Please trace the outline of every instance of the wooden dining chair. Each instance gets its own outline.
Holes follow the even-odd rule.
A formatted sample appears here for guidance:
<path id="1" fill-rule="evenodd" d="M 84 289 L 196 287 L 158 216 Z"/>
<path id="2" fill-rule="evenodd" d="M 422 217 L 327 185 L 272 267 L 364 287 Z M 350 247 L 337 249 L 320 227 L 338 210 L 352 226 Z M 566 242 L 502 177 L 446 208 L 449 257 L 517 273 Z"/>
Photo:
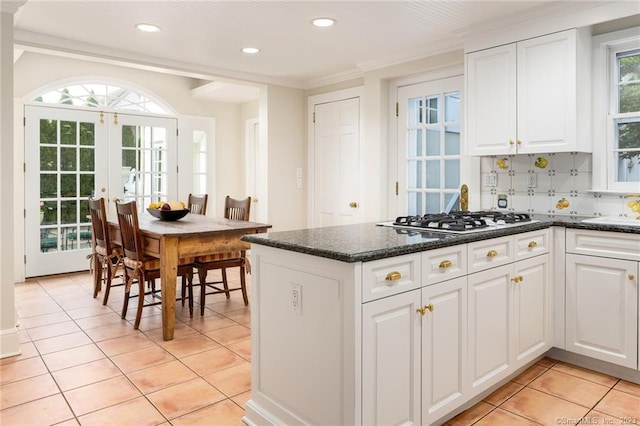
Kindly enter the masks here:
<path id="1" fill-rule="evenodd" d="M 205 215 L 206 213 L 208 198 L 208 194 L 200 195 L 194 195 L 190 193 L 188 197 L 187 209 L 193 214 L 198 214 Z"/>
<path id="2" fill-rule="evenodd" d="M 102 283 L 104 284 L 103 306 L 107 304 L 111 287 L 120 286 L 124 285 L 124 280 L 118 284 L 114 284 L 118 269 L 122 266 L 122 252 L 121 248 L 113 243 L 111 237 L 107 221 L 105 202 L 104 198 L 94 199 L 89 197 L 89 211 L 91 220 L 92 236 L 92 253 L 88 256 L 91 260 L 94 274 L 101 273 L 100 277 L 95 276 L 93 297 L 96 298 Z"/>
<path id="3" fill-rule="evenodd" d="M 248 305 L 248 300 L 246 288 L 246 273 L 250 273 L 250 265 L 246 257 L 246 250 L 237 251 L 196 257 L 195 262 L 195 266 L 198 271 L 199 284 L 200 288 L 200 313 L 204 316 L 204 311 L 206 295 L 219 294 L 224 293 L 228 300 L 230 297 L 230 292 L 235 291 L 241 291 L 242 293 L 245 306 Z M 225 210 L 224 217 L 228 219 L 248 221 L 250 213 L 251 197 L 239 200 L 227 196 L 225 200 Z M 235 267 L 240 267 L 240 287 L 234 288 L 229 288 L 227 277 L 227 268 L 232 268 Z M 217 269 L 221 270 L 221 281 L 206 282 L 208 271 Z"/>
<path id="4" fill-rule="evenodd" d="M 123 262 L 125 273 L 125 296 L 121 318 L 125 319 L 130 297 L 139 297 L 134 329 L 138 329 L 141 318 L 142 308 L 161 304 L 161 300 L 153 301 L 156 297 L 161 299 L 161 291 L 156 289 L 154 280 L 160 278 L 160 271 L 161 259 L 144 256 L 141 233 L 139 226 L 136 202 L 132 201 L 127 203 L 116 202 L 116 209 L 122 242 Z M 179 259 L 177 275 L 187 282 L 187 294 L 182 293 L 176 300 L 181 301 L 187 298 L 191 317 L 193 313 L 193 292 L 192 281 L 194 265 L 193 258 Z M 134 282 L 138 282 L 138 296 L 131 296 L 131 288 Z M 145 296 L 151 296 L 151 302 L 145 303 Z M 145 290 L 145 283 L 149 284 L 149 290 Z"/>

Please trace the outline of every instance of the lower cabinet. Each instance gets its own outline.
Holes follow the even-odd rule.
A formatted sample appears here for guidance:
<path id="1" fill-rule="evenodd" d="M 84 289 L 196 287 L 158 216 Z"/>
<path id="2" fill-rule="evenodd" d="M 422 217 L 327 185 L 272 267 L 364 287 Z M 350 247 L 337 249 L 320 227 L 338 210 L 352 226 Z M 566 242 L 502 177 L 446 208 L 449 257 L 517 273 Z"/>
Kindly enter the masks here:
<path id="1" fill-rule="evenodd" d="M 422 288 L 422 306 L 419 312 L 422 319 L 422 424 L 427 425 L 448 413 L 464 402 L 463 398 L 467 396 L 466 372 L 467 368 L 467 282 L 466 276 Z"/>
<path id="2" fill-rule="evenodd" d="M 550 348 L 551 312 L 549 254 L 542 254 L 516 262 L 365 303 L 362 307 L 362 423 L 367 425 L 382 424 L 432 424 L 471 398 L 510 375 L 518 368 L 540 356 Z"/>
<path id="3" fill-rule="evenodd" d="M 545 254 L 509 264 L 468 275 L 469 355 L 469 378 L 472 393 L 477 394 L 505 378 L 516 369 L 539 356 L 550 348 L 551 311 L 549 255 Z"/>
<path id="4" fill-rule="evenodd" d="M 362 425 L 420 424 L 420 407 L 421 323 L 421 318 L 417 311 L 421 308 L 421 290 L 417 289 L 404 293 L 363 304 L 362 314 Z"/>
<path id="5" fill-rule="evenodd" d="M 567 254 L 566 259 L 567 270 L 566 289 L 566 350 L 634 369 L 638 368 L 638 262 L 603 257 Z"/>

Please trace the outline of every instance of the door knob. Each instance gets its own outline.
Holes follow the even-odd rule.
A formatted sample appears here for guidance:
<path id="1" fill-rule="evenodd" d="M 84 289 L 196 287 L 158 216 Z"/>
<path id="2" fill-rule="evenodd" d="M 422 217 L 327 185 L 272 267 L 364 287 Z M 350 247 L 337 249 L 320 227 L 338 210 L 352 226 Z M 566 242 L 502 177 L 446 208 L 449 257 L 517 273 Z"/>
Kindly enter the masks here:
<path id="1" fill-rule="evenodd" d="M 354 201 L 355 202 L 352 202 L 348 205 L 352 208 L 356 208 L 358 207 L 358 203 Z"/>

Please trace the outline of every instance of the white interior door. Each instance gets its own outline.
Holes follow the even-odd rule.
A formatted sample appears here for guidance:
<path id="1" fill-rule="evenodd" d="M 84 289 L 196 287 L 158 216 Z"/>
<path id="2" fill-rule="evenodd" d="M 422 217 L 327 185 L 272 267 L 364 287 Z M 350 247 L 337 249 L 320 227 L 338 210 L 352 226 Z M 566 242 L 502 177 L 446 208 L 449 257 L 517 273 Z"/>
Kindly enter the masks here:
<path id="1" fill-rule="evenodd" d="M 46 107 L 26 106 L 25 111 L 25 191 L 25 248 L 26 254 L 25 277 L 63 273 L 88 269 L 89 264 L 86 258 L 91 246 L 91 228 L 88 213 L 88 196 L 106 197 L 110 216 L 115 216 L 114 198 L 137 201 L 140 210 L 145 209 L 149 202 L 161 199 L 177 199 L 176 120 L 164 118 Z"/>
<path id="2" fill-rule="evenodd" d="M 314 199 L 312 217 L 314 227 L 318 227 L 358 223 L 361 217 L 360 210 L 361 195 L 360 178 L 360 97 L 356 97 L 337 101 L 315 104 L 313 109 L 315 117 L 313 143 L 313 195 Z"/>
<path id="3" fill-rule="evenodd" d="M 88 269 L 89 264 L 86 258 L 91 246 L 91 230 L 88 215 L 88 197 L 97 193 L 98 182 L 106 182 L 107 162 L 99 160 L 107 158 L 106 127 L 99 113 L 65 109 L 25 106 L 25 227 L 26 277 L 61 273 Z"/>

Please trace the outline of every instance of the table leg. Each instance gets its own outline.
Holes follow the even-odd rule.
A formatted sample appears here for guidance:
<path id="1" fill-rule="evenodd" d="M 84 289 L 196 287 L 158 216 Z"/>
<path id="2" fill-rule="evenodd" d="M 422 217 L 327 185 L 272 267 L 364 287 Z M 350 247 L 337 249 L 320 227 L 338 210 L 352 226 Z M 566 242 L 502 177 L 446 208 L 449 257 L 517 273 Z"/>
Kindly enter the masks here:
<path id="1" fill-rule="evenodd" d="M 161 277 L 162 307 L 163 339 L 164 341 L 172 340 L 174 336 L 175 318 L 176 291 L 178 262 L 178 237 L 163 236 L 160 241 L 160 250 L 161 268 L 160 273 Z"/>

